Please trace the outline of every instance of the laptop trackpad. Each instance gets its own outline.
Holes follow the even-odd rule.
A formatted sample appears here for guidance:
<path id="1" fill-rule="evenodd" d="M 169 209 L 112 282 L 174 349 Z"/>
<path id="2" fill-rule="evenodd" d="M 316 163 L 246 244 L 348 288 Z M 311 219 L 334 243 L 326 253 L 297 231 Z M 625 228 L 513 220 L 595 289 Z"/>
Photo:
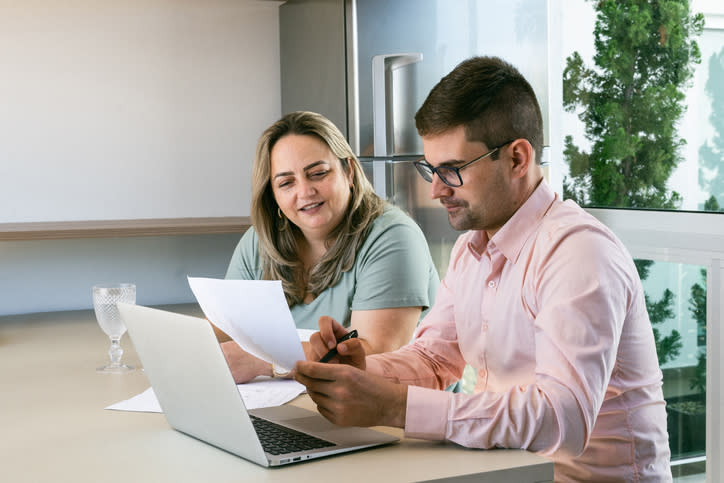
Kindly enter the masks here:
<path id="1" fill-rule="evenodd" d="M 331 431 L 340 429 L 340 427 L 330 422 L 321 416 L 313 416 L 293 419 L 284 421 L 284 424 L 295 429 L 305 432 L 310 432 L 317 433 Z"/>
<path id="2" fill-rule="evenodd" d="M 250 413 L 263 418 L 271 420 L 304 432 L 320 433 L 342 428 L 330 422 L 318 413 L 290 405 L 283 405 L 274 407 L 262 408 L 251 410 Z"/>

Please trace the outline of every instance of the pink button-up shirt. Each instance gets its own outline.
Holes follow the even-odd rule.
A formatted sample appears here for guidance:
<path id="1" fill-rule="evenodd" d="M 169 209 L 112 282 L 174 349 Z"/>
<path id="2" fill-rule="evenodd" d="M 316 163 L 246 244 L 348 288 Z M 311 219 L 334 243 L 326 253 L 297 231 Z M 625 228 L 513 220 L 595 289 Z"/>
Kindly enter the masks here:
<path id="1" fill-rule="evenodd" d="M 409 437 L 450 441 L 473 448 L 523 448 L 546 455 L 555 462 L 555 481 L 671 481 L 669 450 L 661 372 L 658 365 L 652 328 L 647 313 L 641 283 L 629 252 L 607 228 L 571 201 L 562 202 L 543 181 L 533 194 L 491 240 L 484 231 L 470 231 L 460 236 L 453 248 L 449 268 L 437 294 L 434 306 L 421 323 L 415 342 L 397 351 L 368 357 L 368 370 L 408 385 L 405 433 Z M 466 362 L 477 370 L 475 394 L 457 394 L 440 390 L 460 378 Z"/>

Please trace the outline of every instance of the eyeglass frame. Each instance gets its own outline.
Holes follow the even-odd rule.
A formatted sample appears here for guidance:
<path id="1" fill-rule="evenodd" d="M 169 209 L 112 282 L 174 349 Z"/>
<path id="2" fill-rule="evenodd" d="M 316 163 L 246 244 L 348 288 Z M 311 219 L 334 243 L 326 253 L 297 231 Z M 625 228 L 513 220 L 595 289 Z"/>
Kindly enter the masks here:
<path id="1" fill-rule="evenodd" d="M 432 176 L 436 174 L 441 181 L 446 185 L 454 188 L 463 186 L 463 181 L 459 171 L 478 161 L 490 156 L 505 146 L 515 141 L 514 139 L 496 146 L 489 151 L 474 159 L 458 167 L 448 166 L 443 166 L 435 167 L 431 165 L 423 158 L 413 162 L 416 169 L 425 181 L 432 183 Z M 440 170 L 452 172 L 456 175 L 459 181 L 459 184 L 452 184 L 439 174 Z"/>

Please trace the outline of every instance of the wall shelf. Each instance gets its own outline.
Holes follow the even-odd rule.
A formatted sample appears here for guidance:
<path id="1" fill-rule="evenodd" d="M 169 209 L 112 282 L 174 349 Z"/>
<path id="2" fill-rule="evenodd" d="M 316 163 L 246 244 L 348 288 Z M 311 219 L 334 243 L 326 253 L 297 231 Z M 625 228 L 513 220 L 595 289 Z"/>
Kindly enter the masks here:
<path id="1" fill-rule="evenodd" d="M 203 218 L 170 218 L 150 219 L 104 220 L 49 222 L 0 223 L 0 241 L 44 240 L 121 237 L 168 236 L 237 233 L 244 233 L 251 225 L 250 217 L 205 217 Z"/>

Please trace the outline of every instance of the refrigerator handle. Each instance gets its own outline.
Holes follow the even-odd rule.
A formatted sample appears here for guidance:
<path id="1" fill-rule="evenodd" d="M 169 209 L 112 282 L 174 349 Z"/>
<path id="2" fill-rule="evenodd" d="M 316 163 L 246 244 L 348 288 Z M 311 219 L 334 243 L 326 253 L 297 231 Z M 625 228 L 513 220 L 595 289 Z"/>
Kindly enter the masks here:
<path id="1" fill-rule="evenodd" d="M 398 53 L 372 56 L 373 102 L 373 127 L 374 157 L 391 155 L 393 150 L 392 143 L 392 110 L 387 108 L 387 104 L 391 91 L 390 79 L 392 71 L 409 64 L 420 62 L 423 58 L 422 53 Z"/>

